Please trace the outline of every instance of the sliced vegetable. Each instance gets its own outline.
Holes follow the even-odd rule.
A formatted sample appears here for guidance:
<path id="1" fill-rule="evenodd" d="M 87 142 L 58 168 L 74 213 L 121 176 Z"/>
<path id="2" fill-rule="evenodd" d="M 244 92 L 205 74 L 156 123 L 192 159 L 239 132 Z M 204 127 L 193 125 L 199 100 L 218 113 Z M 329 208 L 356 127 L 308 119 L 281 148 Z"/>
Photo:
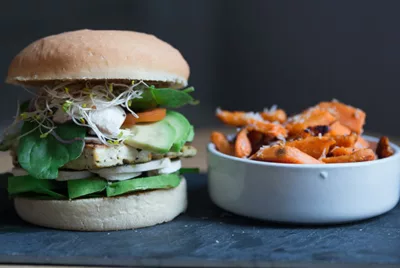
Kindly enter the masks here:
<path id="1" fill-rule="evenodd" d="M 311 156 L 317 159 L 318 159 L 322 156 L 325 156 L 329 151 L 330 147 L 334 145 L 336 143 L 335 140 L 329 137 L 307 137 L 307 138 L 300 140 L 286 142 L 286 146 L 294 147 Z"/>
<path id="2" fill-rule="evenodd" d="M 71 180 L 67 182 L 68 188 L 68 198 L 73 199 L 95 193 L 101 192 L 105 190 L 108 184 L 107 181 L 97 178 L 90 178 L 92 179 Z"/>
<path id="3" fill-rule="evenodd" d="M 127 114 L 125 120 L 123 124 L 123 128 L 129 127 L 134 125 L 137 123 L 144 123 L 155 122 L 160 121 L 165 118 L 166 114 L 166 109 L 164 108 L 158 108 L 154 109 L 138 113 L 137 112 L 138 117 L 139 118 L 137 118 L 131 114 Z"/>
<path id="4" fill-rule="evenodd" d="M 330 125 L 329 130 L 329 134 L 333 136 L 342 135 L 349 135 L 351 132 L 351 130 L 345 126 L 343 125 L 338 121 L 337 121 Z"/>
<path id="5" fill-rule="evenodd" d="M 346 147 L 334 147 L 329 154 L 329 156 L 335 156 L 333 157 L 347 155 L 351 155 L 355 150 L 354 148 Z"/>
<path id="6" fill-rule="evenodd" d="M 388 157 L 394 154 L 394 152 L 390 145 L 388 137 L 384 136 L 382 136 L 377 144 L 376 153 L 380 159 Z"/>
<path id="7" fill-rule="evenodd" d="M 361 110 L 353 107 L 349 105 L 346 105 L 337 101 L 330 102 L 322 102 L 317 105 L 318 108 L 331 112 L 335 116 L 336 116 L 341 124 L 347 127 L 352 131 L 358 133 L 356 134 L 361 134 L 363 130 L 363 126 L 365 122 L 366 114 Z"/>
<path id="8" fill-rule="evenodd" d="M 223 133 L 214 131 L 211 135 L 211 142 L 215 145 L 216 149 L 222 153 L 230 155 L 233 155 L 234 151 L 234 148 L 232 144 L 231 144 Z"/>
<path id="9" fill-rule="evenodd" d="M 41 138 L 41 134 L 37 127 L 37 123 L 25 122 L 22 128 L 22 133 L 28 133 L 20 139 L 18 150 L 18 160 L 21 167 L 27 171 L 31 175 L 36 178 L 43 179 L 56 179 L 58 176 L 58 169 L 67 163 L 79 157 L 83 151 L 84 145 L 84 139 L 86 135 L 86 128 L 73 124 L 73 123 L 58 125 L 56 129 L 53 130 L 54 135 L 50 134 L 48 136 Z"/>
<path id="10" fill-rule="evenodd" d="M 251 142 L 250 141 L 247 135 L 248 133 L 247 129 L 245 128 L 241 130 L 237 135 L 235 142 L 234 152 L 236 157 L 242 158 L 246 158 L 251 154 L 252 150 Z"/>
<path id="11" fill-rule="evenodd" d="M 287 120 L 287 116 L 285 111 L 281 109 L 275 109 L 277 110 L 269 111 L 265 111 L 260 114 L 263 119 L 271 122 L 275 122 L 283 123 Z"/>
<path id="12" fill-rule="evenodd" d="M 194 130 L 194 126 L 192 125 L 191 124 L 189 131 L 188 137 L 187 138 L 187 142 L 192 142 L 194 139 L 195 134 Z"/>
<path id="13" fill-rule="evenodd" d="M 349 155 L 344 155 L 335 157 L 331 157 L 323 158 L 322 161 L 327 164 L 332 163 L 343 163 L 356 162 L 371 161 L 376 159 L 375 153 L 370 149 L 359 149 Z"/>
<path id="14" fill-rule="evenodd" d="M 177 174 L 164 174 L 162 175 L 154 176 L 150 177 L 138 178 L 130 180 L 115 182 L 107 186 L 107 196 L 112 197 L 110 196 L 115 196 L 137 191 L 155 189 L 166 189 L 175 187 L 179 185 L 180 181 L 180 176 Z"/>
<path id="15" fill-rule="evenodd" d="M 358 138 L 358 135 L 354 133 L 353 133 L 349 135 L 343 135 L 335 136 L 331 137 L 336 141 L 336 146 L 343 147 L 349 147 L 353 148 L 355 145 Z"/>
<path id="16" fill-rule="evenodd" d="M 290 118 L 286 127 L 289 132 L 289 136 L 297 136 L 302 134 L 307 128 L 315 126 L 325 125 L 329 125 L 337 120 L 332 114 L 326 111 L 319 109 L 309 109 L 300 114 Z"/>
<path id="17" fill-rule="evenodd" d="M 322 164 L 324 163 L 316 159 L 294 147 L 285 146 L 281 145 L 276 145 L 274 146 L 267 146 L 261 147 L 259 151 L 252 156 L 251 155 L 251 159 L 255 160 L 271 162 L 285 163 L 302 164 Z"/>
<path id="18" fill-rule="evenodd" d="M 48 180 L 43 180 L 37 179 L 29 175 L 23 176 L 13 176 L 8 178 L 8 193 L 11 195 L 16 195 L 26 193 L 35 193 L 43 195 L 47 195 L 55 199 L 62 199 L 66 197 L 61 194 L 53 191 L 58 188 L 58 184 L 54 181 Z"/>
<path id="19" fill-rule="evenodd" d="M 175 130 L 175 139 L 173 144 L 170 150 L 173 152 L 179 152 L 183 146 L 186 142 L 187 141 L 191 126 L 189 122 L 186 118 L 186 117 L 179 113 L 175 111 L 167 111 L 167 115 L 166 115 L 165 119 L 168 123 L 172 125 Z"/>
<path id="20" fill-rule="evenodd" d="M 128 138 L 124 141 L 127 145 L 145 150 L 156 153 L 167 153 L 171 148 L 175 141 L 176 136 L 176 132 L 174 128 L 170 123 L 165 120 L 162 120 L 154 123 L 140 124 L 132 126 L 130 129 L 133 135 L 133 136 Z"/>

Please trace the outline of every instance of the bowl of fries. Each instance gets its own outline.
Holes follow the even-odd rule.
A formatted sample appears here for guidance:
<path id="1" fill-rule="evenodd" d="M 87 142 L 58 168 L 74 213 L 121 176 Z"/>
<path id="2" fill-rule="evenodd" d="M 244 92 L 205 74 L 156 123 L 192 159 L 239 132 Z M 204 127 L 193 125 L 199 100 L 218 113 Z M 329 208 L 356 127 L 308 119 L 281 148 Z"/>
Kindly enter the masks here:
<path id="1" fill-rule="evenodd" d="M 208 145 L 208 184 L 210 197 L 215 204 L 226 210 L 241 215 L 266 220 L 281 222 L 311 224 L 327 224 L 349 222 L 365 219 L 380 215 L 392 209 L 398 203 L 400 194 L 400 149 L 385 136 L 378 138 L 362 135 L 366 114 L 361 110 L 334 100 L 330 102 L 322 102 L 288 118 L 284 110 L 274 107 L 259 113 L 217 110 L 217 117 L 226 124 L 237 128 L 236 134 L 228 135 L 215 131 L 211 135 L 211 141 Z"/>

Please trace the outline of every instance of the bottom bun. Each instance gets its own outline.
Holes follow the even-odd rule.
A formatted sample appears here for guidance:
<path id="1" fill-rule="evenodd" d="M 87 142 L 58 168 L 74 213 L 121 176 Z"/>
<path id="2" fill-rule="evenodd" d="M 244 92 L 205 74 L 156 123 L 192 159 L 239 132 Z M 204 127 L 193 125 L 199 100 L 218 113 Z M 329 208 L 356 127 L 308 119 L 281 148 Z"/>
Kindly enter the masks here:
<path id="1" fill-rule="evenodd" d="M 151 226 L 170 221 L 186 210 L 187 204 L 187 190 L 186 181 L 183 177 L 181 181 L 177 187 L 170 189 L 164 189 L 148 191 L 124 196 L 107 198 L 94 198 L 71 200 L 39 200 L 16 197 L 14 203 L 17 214 L 24 220 L 30 223 L 46 227 L 69 230 L 90 231 L 105 231 L 129 229 L 133 229 Z"/>

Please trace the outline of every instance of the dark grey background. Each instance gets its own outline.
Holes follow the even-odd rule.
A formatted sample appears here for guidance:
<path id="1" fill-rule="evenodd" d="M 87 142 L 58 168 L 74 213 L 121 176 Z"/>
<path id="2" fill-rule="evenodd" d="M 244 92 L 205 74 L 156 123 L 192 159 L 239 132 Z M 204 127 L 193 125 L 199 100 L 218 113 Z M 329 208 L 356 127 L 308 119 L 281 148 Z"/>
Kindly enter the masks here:
<path id="1" fill-rule="evenodd" d="M 102 29 L 126 29 L 149 32 L 169 42 L 180 50 L 191 66 L 192 75 L 190 81 L 197 89 L 196 96 L 201 99 L 201 106 L 184 109 L 189 118 L 199 127 L 217 123 L 213 116 L 215 108 L 258 110 L 276 103 L 292 113 L 320 101 L 335 98 L 361 108 L 368 113 L 366 129 L 394 135 L 400 135 L 400 125 L 397 121 L 399 88 L 400 54 L 400 1 L 294 1 L 254 1 L 220 1 L 216 0 L 202 1 L 191 0 L 159 1 L 57 1 L 48 0 L 44 1 L 4 1 L 0 13 L 1 40 L 0 61 L 0 73 L 6 76 L 8 65 L 14 55 L 31 42 L 38 38 L 63 31 L 83 28 Z M 29 97 L 23 89 L 3 84 L 0 112 L 2 125 L 9 122 L 14 113 L 17 99 Z"/>

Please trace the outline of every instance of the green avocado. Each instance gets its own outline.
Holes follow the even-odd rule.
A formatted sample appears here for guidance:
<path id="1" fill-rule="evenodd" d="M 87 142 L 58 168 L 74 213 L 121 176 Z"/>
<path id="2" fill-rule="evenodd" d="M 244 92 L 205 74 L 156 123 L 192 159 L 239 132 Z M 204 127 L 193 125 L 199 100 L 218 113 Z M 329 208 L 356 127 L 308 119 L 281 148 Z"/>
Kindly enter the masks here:
<path id="1" fill-rule="evenodd" d="M 188 139 L 188 137 L 190 133 L 191 126 L 188 120 L 181 114 L 175 111 L 167 111 L 167 112 L 166 116 L 164 120 L 165 120 L 173 126 L 176 132 L 175 137 L 175 139 L 171 148 L 172 153 L 173 152 L 179 152 Z"/>
<path id="2" fill-rule="evenodd" d="M 145 150 L 156 153 L 166 153 L 170 150 L 174 143 L 176 138 L 176 131 L 174 125 L 170 124 L 168 120 L 163 119 L 163 120 L 154 123 L 140 124 L 135 125 L 130 128 L 133 136 L 128 138 L 123 142 L 129 146 Z"/>

